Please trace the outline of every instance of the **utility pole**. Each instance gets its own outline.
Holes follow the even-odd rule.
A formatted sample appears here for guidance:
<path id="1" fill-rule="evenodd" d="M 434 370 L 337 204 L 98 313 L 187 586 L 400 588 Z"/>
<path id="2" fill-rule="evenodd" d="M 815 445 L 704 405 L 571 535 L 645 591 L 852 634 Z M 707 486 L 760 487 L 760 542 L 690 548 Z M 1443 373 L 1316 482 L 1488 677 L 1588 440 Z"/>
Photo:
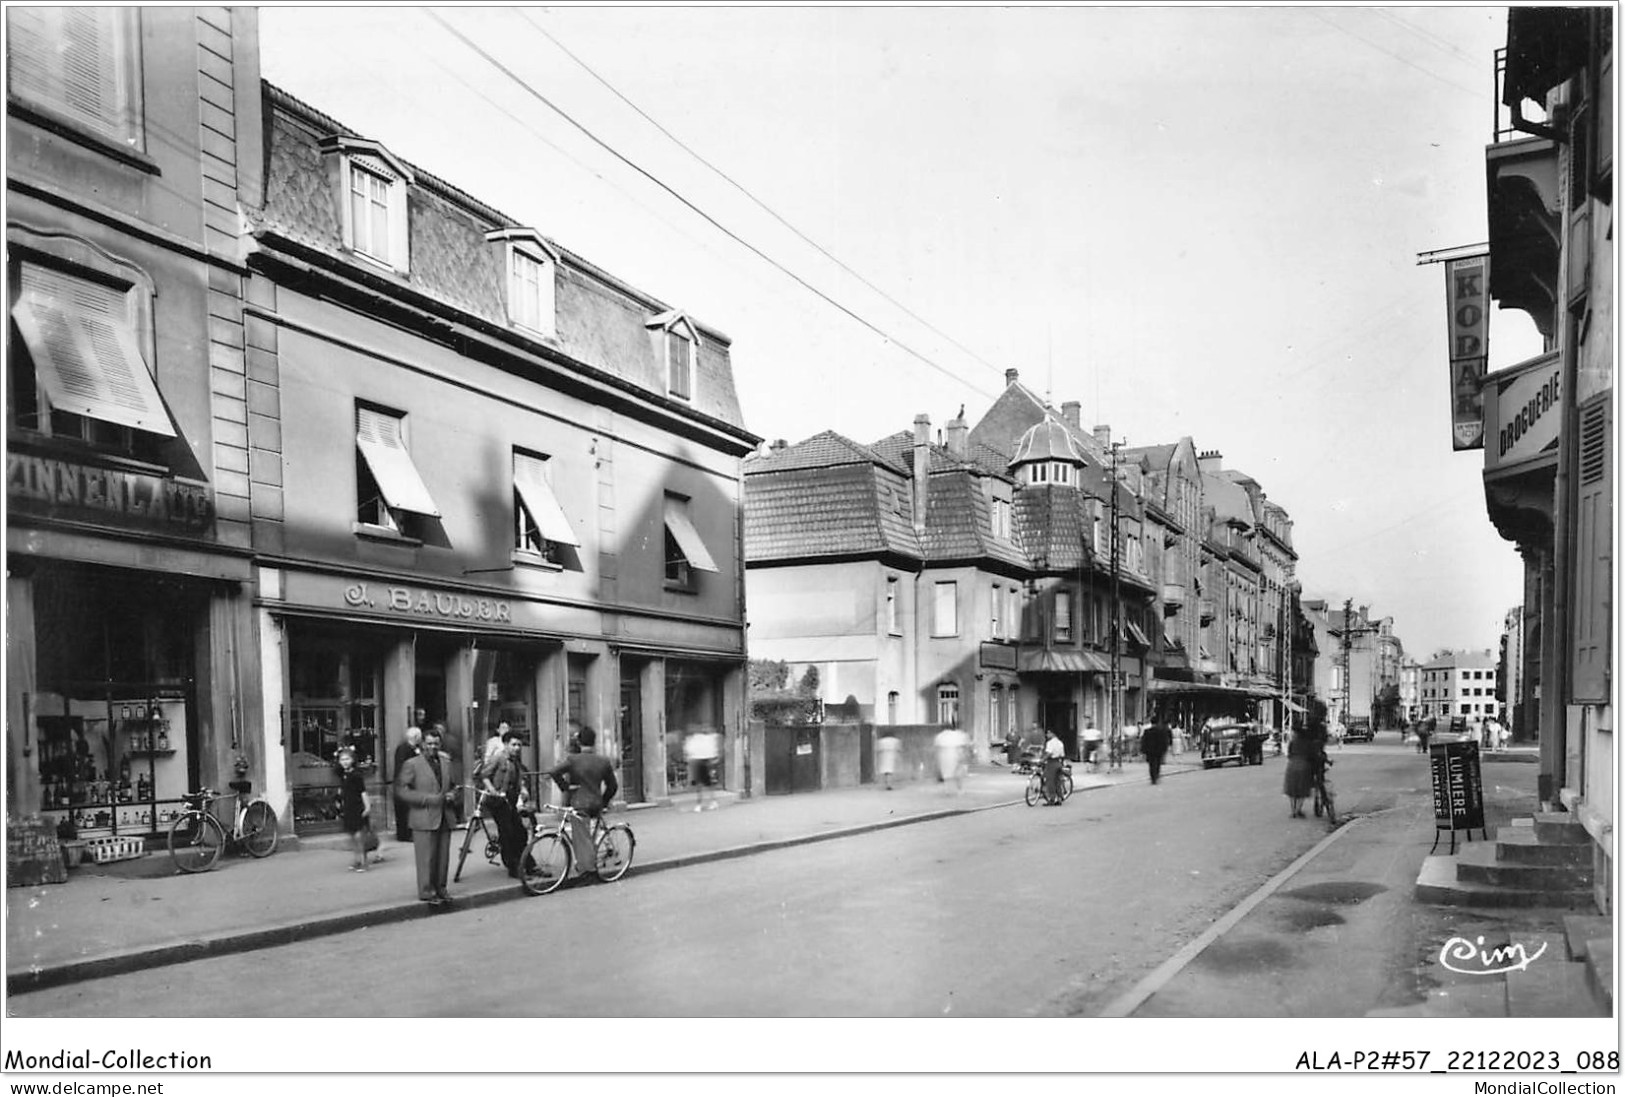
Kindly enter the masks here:
<path id="1" fill-rule="evenodd" d="M 1121 738 L 1122 714 L 1121 640 L 1122 628 L 1119 577 L 1121 554 L 1121 543 L 1119 531 L 1118 483 L 1120 442 L 1113 440 L 1110 445 L 1109 513 L 1110 518 L 1111 612 L 1110 680 L 1110 725 L 1112 739 L 1109 768 L 1121 770 L 1122 760 Z"/>
<path id="2" fill-rule="evenodd" d="M 1350 698 L 1352 694 L 1351 667 L 1351 653 L 1353 626 L 1351 621 L 1352 599 L 1346 599 L 1342 633 L 1340 638 L 1343 669 L 1342 679 L 1341 722 L 1346 729 L 1350 718 Z"/>

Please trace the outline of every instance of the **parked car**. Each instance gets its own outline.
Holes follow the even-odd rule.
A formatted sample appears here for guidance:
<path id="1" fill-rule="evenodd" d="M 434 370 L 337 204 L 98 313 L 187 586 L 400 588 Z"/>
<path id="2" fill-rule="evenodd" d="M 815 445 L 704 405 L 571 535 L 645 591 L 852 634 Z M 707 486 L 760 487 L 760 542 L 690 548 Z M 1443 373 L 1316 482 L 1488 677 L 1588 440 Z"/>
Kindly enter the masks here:
<path id="1" fill-rule="evenodd" d="M 1263 744 L 1269 736 L 1269 730 L 1249 721 L 1220 721 L 1205 727 L 1201 733 L 1200 745 L 1203 768 L 1213 768 L 1232 761 L 1240 765 L 1261 765 L 1263 761 Z"/>
<path id="2" fill-rule="evenodd" d="M 1367 717 L 1351 717 L 1345 730 L 1344 738 L 1345 742 L 1371 742 L 1374 738 L 1374 732 L 1371 719 Z"/>

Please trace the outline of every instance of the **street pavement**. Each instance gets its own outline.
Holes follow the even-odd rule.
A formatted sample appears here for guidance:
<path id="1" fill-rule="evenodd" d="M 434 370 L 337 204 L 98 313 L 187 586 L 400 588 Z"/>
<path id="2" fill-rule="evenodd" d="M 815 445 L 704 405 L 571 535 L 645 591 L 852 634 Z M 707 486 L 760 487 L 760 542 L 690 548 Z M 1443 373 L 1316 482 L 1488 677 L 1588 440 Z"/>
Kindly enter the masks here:
<path id="1" fill-rule="evenodd" d="M 379 862 L 362 874 L 350 871 L 351 854 L 335 840 L 309 841 L 261 860 L 229 855 L 211 872 L 189 875 L 167 872 L 167 851 L 152 852 L 138 864 L 85 865 L 70 871 L 68 883 L 7 890 L 6 973 L 10 993 L 288 943 L 408 919 L 454 914 L 457 910 L 528 897 L 500 866 L 487 864 L 479 850 L 472 851 L 448 907 L 435 908 L 417 901 L 412 849 L 383 834 Z M 652 807 L 616 811 L 611 819 L 632 825 L 638 840 L 632 874 L 643 874 L 1022 803 L 1026 780 L 1001 766 L 976 766 L 960 790 L 931 780 L 905 782 L 889 792 L 878 785 L 749 799 L 723 796 L 718 809 L 695 813 L 689 796 Z M 1099 794 L 1116 785 L 1147 782 L 1145 763 L 1134 760 L 1118 772 L 1090 773 L 1079 763 L 1072 768 L 1078 794 Z M 1166 779 L 1200 768 L 1199 758 L 1191 751 L 1165 765 Z M 453 866 L 462 835 L 454 834 Z"/>

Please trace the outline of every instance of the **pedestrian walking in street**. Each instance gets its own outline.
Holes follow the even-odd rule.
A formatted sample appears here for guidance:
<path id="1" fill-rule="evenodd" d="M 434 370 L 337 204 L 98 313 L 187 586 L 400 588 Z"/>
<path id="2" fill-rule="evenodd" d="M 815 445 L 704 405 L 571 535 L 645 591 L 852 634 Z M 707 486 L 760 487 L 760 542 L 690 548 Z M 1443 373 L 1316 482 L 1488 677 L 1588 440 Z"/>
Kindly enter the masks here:
<path id="1" fill-rule="evenodd" d="M 365 840 L 369 831 L 368 823 L 371 801 L 365 789 L 365 775 L 356 765 L 355 752 L 346 746 L 338 751 L 337 760 L 340 772 L 339 805 L 343 829 L 350 839 L 353 853 L 351 871 L 362 872 L 367 871 L 368 853 Z"/>
<path id="2" fill-rule="evenodd" d="M 901 749 L 901 741 L 888 730 L 876 743 L 878 767 L 886 790 L 893 789 L 893 779 Z"/>
<path id="3" fill-rule="evenodd" d="M 1436 727 L 1436 719 L 1430 716 L 1426 721 L 1418 726 L 1416 732 L 1418 753 L 1428 754 L 1429 741 Z"/>
<path id="4" fill-rule="evenodd" d="M 941 730 L 934 739 L 939 777 L 939 781 L 946 782 L 950 781 L 954 782 L 956 794 L 962 791 L 965 767 L 964 751 L 968 744 L 968 736 L 958 728 L 950 727 Z"/>
<path id="5" fill-rule="evenodd" d="M 1162 765 L 1172 739 L 1170 730 L 1164 722 L 1158 719 L 1145 728 L 1140 738 L 1141 748 L 1147 762 L 1152 785 L 1159 784 Z"/>
<path id="6" fill-rule="evenodd" d="M 1046 805 L 1060 806 L 1060 778 L 1065 758 L 1065 749 L 1056 730 L 1048 729 L 1043 754 L 1044 761 L 1043 782 Z"/>
<path id="7" fill-rule="evenodd" d="M 525 796 L 523 767 L 519 757 L 523 738 L 504 721 L 501 749 L 481 766 L 478 777 L 483 794 L 483 806 L 488 809 L 497 826 L 501 859 L 510 877 L 519 878 L 521 860 L 527 835 L 519 813 Z"/>
<path id="8" fill-rule="evenodd" d="M 690 781 L 696 792 L 695 812 L 718 807 L 714 792 L 715 770 L 720 757 L 719 738 L 715 731 L 705 730 L 690 734 L 684 744 L 684 752 L 689 764 Z"/>
<path id="9" fill-rule="evenodd" d="M 447 885 L 452 826 L 458 793 L 453 786 L 450 760 L 440 754 L 442 735 L 437 724 L 423 733 L 420 754 L 407 760 L 396 778 L 397 798 L 408 804 L 408 819 L 412 832 L 419 900 L 440 906 L 450 901 Z"/>
<path id="10" fill-rule="evenodd" d="M 413 725 L 406 728 L 401 742 L 395 748 L 390 776 L 392 780 L 398 777 L 407 760 L 420 754 L 422 729 L 426 724 L 426 714 L 423 709 L 417 708 Z M 412 841 L 412 834 L 408 821 L 408 806 L 396 796 L 395 801 L 395 835 L 398 842 L 407 843 Z"/>

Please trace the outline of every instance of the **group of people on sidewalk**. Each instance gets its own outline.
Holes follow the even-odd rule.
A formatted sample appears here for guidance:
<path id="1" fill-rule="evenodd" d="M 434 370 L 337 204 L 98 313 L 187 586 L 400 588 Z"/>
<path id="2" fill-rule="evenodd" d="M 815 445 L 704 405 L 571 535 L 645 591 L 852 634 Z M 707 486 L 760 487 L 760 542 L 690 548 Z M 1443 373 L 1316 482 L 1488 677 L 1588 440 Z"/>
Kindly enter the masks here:
<path id="1" fill-rule="evenodd" d="M 393 792 L 396 805 L 397 839 L 413 844 L 418 900 L 434 905 L 449 903 L 448 881 L 452 831 L 461 822 L 462 788 L 454 782 L 451 759 L 442 753 L 443 724 L 428 724 L 421 708 L 414 724 L 408 728 L 396 753 Z M 522 816 L 527 797 L 526 774 L 520 758 L 523 736 L 503 721 L 488 741 L 473 779 L 480 803 L 476 810 L 488 811 L 496 824 L 501 860 L 510 877 L 519 878 L 528 832 Z M 554 782 L 580 816 L 572 824 L 571 842 L 579 864 L 590 869 L 595 863 L 589 826 L 619 790 L 611 761 L 596 753 L 596 731 L 583 725 L 571 739 L 572 750 L 562 762 L 541 774 Z M 357 775 L 356 813 L 349 812 L 350 794 L 344 791 L 344 822 L 360 867 L 365 867 L 367 797 Z M 347 750 L 340 750 L 339 761 L 343 767 Z M 343 789 L 351 787 L 345 776 Z"/>

